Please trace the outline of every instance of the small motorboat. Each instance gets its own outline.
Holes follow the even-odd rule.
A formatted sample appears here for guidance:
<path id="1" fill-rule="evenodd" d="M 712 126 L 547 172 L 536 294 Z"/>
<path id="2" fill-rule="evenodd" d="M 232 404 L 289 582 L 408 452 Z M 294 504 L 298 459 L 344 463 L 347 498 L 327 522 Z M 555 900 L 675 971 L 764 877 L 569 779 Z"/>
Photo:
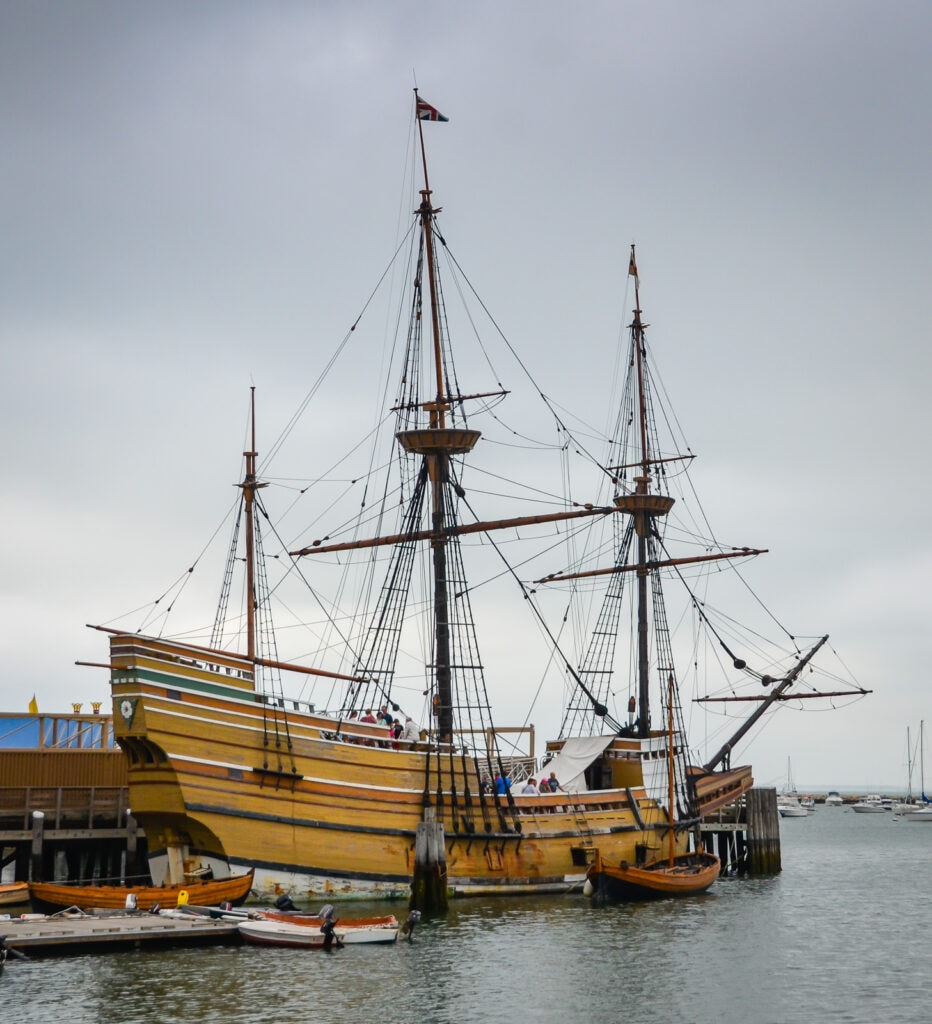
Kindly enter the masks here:
<path id="1" fill-rule="evenodd" d="M 259 916 L 242 921 L 238 925 L 240 934 L 247 943 L 294 948 L 330 948 L 331 944 L 339 945 L 370 943 L 394 943 L 398 938 L 399 924 L 393 914 L 385 917 L 335 919 L 332 914 L 310 915 L 276 912 L 264 912 Z"/>
<path id="2" fill-rule="evenodd" d="M 778 811 L 781 817 L 808 817 L 809 811 L 806 806 L 794 794 L 784 794 L 778 795 L 777 804 Z"/>
<path id="3" fill-rule="evenodd" d="M 885 803 L 882 797 L 878 794 L 870 794 L 852 805 L 852 810 L 858 813 L 885 813 L 891 810 L 891 806 L 887 803 Z"/>

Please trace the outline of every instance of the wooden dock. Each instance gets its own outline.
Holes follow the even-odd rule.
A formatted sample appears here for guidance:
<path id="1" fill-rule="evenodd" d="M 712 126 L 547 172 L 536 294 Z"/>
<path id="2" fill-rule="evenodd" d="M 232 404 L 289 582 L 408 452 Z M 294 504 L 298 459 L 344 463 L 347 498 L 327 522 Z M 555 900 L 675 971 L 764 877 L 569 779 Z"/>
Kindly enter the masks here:
<path id="1" fill-rule="evenodd" d="M 0 932 L 9 947 L 28 956 L 39 956 L 116 951 L 120 949 L 183 945 L 231 944 L 240 942 L 237 922 L 195 916 L 180 918 L 148 914 L 118 913 L 107 915 L 84 914 L 76 915 L 61 914 L 52 916 L 26 915 L 19 918 L 0 919 Z"/>
<path id="2" fill-rule="evenodd" d="M 718 855 L 722 865 L 722 874 L 748 874 L 754 876 L 776 874 L 781 871 L 780 828 L 776 800 L 776 790 L 771 788 L 754 788 L 746 793 L 742 801 L 703 819 L 700 829 L 706 848 Z"/>

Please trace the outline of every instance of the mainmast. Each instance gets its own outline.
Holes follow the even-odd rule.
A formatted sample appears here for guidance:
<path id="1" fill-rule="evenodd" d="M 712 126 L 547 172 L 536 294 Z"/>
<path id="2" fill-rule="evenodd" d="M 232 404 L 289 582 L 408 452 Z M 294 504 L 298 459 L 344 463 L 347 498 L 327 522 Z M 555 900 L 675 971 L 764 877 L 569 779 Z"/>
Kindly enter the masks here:
<path id="1" fill-rule="evenodd" d="M 421 407 L 428 413 L 428 427 L 400 431 L 396 436 L 404 451 L 422 455 L 431 491 L 431 533 L 434 611 L 434 664 L 438 739 L 452 740 L 453 720 L 447 558 L 448 536 L 446 530 L 444 493 L 450 481 L 449 462 L 451 456 L 470 452 L 481 436 L 479 431 L 462 428 L 449 429 L 446 424 L 446 415 L 450 408 L 445 382 L 439 300 L 434 251 L 433 217 L 437 210 L 432 206 L 423 133 L 423 120 L 439 119 L 440 114 L 418 99 L 415 89 L 416 107 L 424 180 L 418 212 L 427 268 L 436 398 Z"/>
<path id="2" fill-rule="evenodd" d="M 400 533 L 348 540 L 324 538 L 291 553 L 296 557 L 387 547 L 392 551 L 381 591 L 357 665 L 357 672 L 379 681 L 376 690 L 384 700 L 390 696 L 418 545 L 425 540 L 430 546 L 432 663 L 428 667 L 436 738 L 443 744 L 452 741 L 454 729 L 489 736 L 494 730 L 463 564 L 460 538 L 467 535 L 594 516 L 612 516 L 616 508 L 574 503 L 570 510 L 486 521 L 459 523 L 458 509 L 463 496 L 456 457 L 471 453 L 482 434 L 466 426 L 464 402 L 508 393 L 503 391 L 462 394 L 457 383 L 438 261 L 438 243 L 445 245 L 436 224 L 440 209 L 432 203 L 422 122 L 448 120 L 415 93 L 423 184 L 416 210 L 417 251 L 404 371 L 394 410 L 399 416 L 395 437 L 403 452 L 417 458 L 405 459 L 404 471 L 410 491 L 404 508 Z M 356 707 L 370 688 L 348 694 Z M 497 756 L 497 742 L 492 738 L 489 748 Z M 442 789 L 437 794 L 438 805 L 444 800 Z"/>

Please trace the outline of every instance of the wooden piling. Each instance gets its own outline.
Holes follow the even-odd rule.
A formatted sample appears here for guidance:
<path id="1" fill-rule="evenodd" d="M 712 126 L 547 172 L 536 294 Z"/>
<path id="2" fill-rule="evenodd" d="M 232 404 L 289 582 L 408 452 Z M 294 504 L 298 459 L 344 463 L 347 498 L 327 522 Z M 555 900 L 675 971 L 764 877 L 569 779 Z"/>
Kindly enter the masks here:
<path id="1" fill-rule="evenodd" d="M 781 858 L 779 820 L 776 792 L 775 788 L 754 788 L 746 794 L 747 824 L 747 838 L 749 870 L 752 875 L 778 874 L 782 869 Z"/>
<path id="2" fill-rule="evenodd" d="M 43 875 L 42 868 L 43 860 L 44 812 L 37 810 L 32 812 L 31 846 L 30 851 L 30 880 L 35 881 L 43 881 Z"/>
<path id="3" fill-rule="evenodd" d="M 448 908 L 447 874 L 444 830 L 442 823 L 436 822 L 435 808 L 425 808 L 423 821 L 418 824 L 415 841 L 415 861 L 410 908 L 426 914 L 445 914 Z"/>

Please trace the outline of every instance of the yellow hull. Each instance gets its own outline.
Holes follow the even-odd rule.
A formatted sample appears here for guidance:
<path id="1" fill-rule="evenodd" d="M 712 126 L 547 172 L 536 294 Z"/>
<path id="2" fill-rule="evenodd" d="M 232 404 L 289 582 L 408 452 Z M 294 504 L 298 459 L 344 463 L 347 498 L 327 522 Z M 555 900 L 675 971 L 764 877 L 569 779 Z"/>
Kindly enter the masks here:
<path id="1" fill-rule="evenodd" d="M 309 895 L 408 895 L 414 864 L 415 835 L 429 805 L 444 828 L 448 887 L 455 894 L 557 892 L 582 887 L 595 854 L 617 862 L 656 848 L 665 829 L 665 815 L 630 772 L 623 787 L 581 793 L 502 797 L 480 795 L 475 762 L 460 751 L 442 751 L 441 792 L 437 788 L 437 750 L 423 745 L 397 750 L 380 728 L 339 724 L 304 707 L 286 709 L 261 700 L 251 689 L 248 663 L 232 656 L 221 662 L 192 649 L 132 636 L 111 638 L 115 736 L 129 758 L 130 806 L 146 834 L 156 881 L 209 866 L 236 865 L 256 867 L 255 889 L 265 896 L 284 891 Z"/>

